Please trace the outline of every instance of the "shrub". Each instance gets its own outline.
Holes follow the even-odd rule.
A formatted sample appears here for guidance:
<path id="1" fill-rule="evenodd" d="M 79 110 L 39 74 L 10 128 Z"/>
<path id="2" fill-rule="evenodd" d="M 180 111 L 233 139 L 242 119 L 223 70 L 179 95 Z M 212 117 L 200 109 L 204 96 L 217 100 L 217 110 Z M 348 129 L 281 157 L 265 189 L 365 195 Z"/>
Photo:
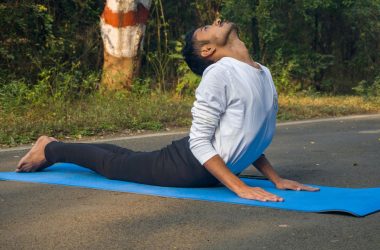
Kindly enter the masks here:
<path id="1" fill-rule="evenodd" d="M 380 75 L 378 75 L 374 80 L 373 82 L 369 82 L 365 80 L 360 81 L 358 85 L 352 89 L 357 93 L 357 94 L 368 97 L 379 97 L 380 95 Z"/>

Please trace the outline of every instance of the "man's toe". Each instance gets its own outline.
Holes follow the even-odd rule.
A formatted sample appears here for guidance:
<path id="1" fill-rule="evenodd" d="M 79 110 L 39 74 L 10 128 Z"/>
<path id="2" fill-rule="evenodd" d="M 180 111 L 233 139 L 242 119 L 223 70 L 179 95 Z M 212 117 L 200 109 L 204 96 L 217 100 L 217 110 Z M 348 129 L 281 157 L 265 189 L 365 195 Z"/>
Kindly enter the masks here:
<path id="1" fill-rule="evenodd" d="M 20 169 L 21 168 L 23 164 L 23 160 L 20 160 L 16 167 L 16 169 Z"/>

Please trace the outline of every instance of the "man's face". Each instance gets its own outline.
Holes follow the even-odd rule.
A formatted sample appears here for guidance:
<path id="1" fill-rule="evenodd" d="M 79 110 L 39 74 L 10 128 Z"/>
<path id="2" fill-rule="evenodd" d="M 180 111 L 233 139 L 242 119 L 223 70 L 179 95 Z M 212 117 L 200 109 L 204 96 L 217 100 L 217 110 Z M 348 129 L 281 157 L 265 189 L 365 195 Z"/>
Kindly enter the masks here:
<path id="1" fill-rule="evenodd" d="M 197 29 L 194 33 L 194 39 L 198 41 L 208 41 L 209 43 L 210 44 L 218 46 L 225 46 L 228 41 L 230 34 L 237 31 L 237 28 L 235 24 L 231 22 L 225 21 L 222 22 L 220 19 L 216 19 L 212 25 L 206 25 Z"/>

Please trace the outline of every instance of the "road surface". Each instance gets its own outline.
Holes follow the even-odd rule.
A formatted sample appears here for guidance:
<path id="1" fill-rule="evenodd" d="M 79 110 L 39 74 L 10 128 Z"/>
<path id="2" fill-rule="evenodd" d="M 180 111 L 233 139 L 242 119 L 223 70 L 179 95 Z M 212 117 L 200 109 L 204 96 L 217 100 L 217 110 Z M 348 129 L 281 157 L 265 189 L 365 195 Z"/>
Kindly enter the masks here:
<path id="1" fill-rule="evenodd" d="M 380 249 L 380 212 L 361 218 L 338 213 L 307 213 L 211 202 L 175 199 L 61 186 L 4 181 L 0 181 L 0 249 L 179 249 L 367 249 Z M 266 154 L 278 172 L 284 177 L 312 184 L 345 187 L 371 187 L 380 186 L 380 114 L 375 116 L 355 117 L 279 124 L 275 138 Z M 157 149 L 167 144 L 173 139 L 181 138 L 185 133 L 114 139 L 108 142 L 139 150 L 150 150 Z M 22 148 L 0 150 L 0 171 L 12 171 L 19 159 L 26 151 Z M 249 175 L 259 175 L 251 166 L 242 174 Z"/>

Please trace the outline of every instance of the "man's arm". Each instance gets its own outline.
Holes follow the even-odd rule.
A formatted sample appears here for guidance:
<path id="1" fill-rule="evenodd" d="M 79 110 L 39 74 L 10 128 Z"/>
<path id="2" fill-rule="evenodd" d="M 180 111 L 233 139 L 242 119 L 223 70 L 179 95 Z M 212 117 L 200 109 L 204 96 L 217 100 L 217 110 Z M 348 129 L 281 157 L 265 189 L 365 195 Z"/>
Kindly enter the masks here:
<path id="1" fill-rule="evenodd" d="M 220 117 L 225 111 L 227 107 L 226 84 L 224 75 L 221 69 L 214 68 L 208 70 L 209 72 L 204 75 L 201 82 L 196 91 L 196 99 L 193 105 L 192 112 L 193 119 L 190 131 L 190 136 L 189 140 L 190 148 L 193 154 L 203 166 L 223 184 L 242 198 L 266 201 L 282 201 L 283 199 L 260 188 L 256 187 L 249 187 L 231 172 L 225 164 L 222 158 L 218 155 L 211 142 L 220 121 Z M 216 72 L 211 72 L 213 70 Z"/>
<path id="2" fill-rule="evenodd" d="M 242 198 L 248 199 L 252 199 L 262 201 L 283 201 L 283 198 L 270 193 L 258 187 L 251 187 L 247 185 L 243 182 L 235 175 L 231 172 L 225 164 L 223 160 L 219 155 L 215 155 L 205 162 L 204 165 L 209 172 L 228 188 Z"/>
<path id="3" fill-rule="evenodd" d="M 275 171 L 270 163 L 265 156 L 266 155 L 262 155 L 261 157 L 256 160 L 253 164 L 258 170 L 276 185 L 276 188 L 281 189 L 297 190 L 298 191 L 302 190 L 307 191 L 318 191 L 319 189 L 320 188 L 316 188 L 298 183 L 298 182 L 281 178 Z"/>

